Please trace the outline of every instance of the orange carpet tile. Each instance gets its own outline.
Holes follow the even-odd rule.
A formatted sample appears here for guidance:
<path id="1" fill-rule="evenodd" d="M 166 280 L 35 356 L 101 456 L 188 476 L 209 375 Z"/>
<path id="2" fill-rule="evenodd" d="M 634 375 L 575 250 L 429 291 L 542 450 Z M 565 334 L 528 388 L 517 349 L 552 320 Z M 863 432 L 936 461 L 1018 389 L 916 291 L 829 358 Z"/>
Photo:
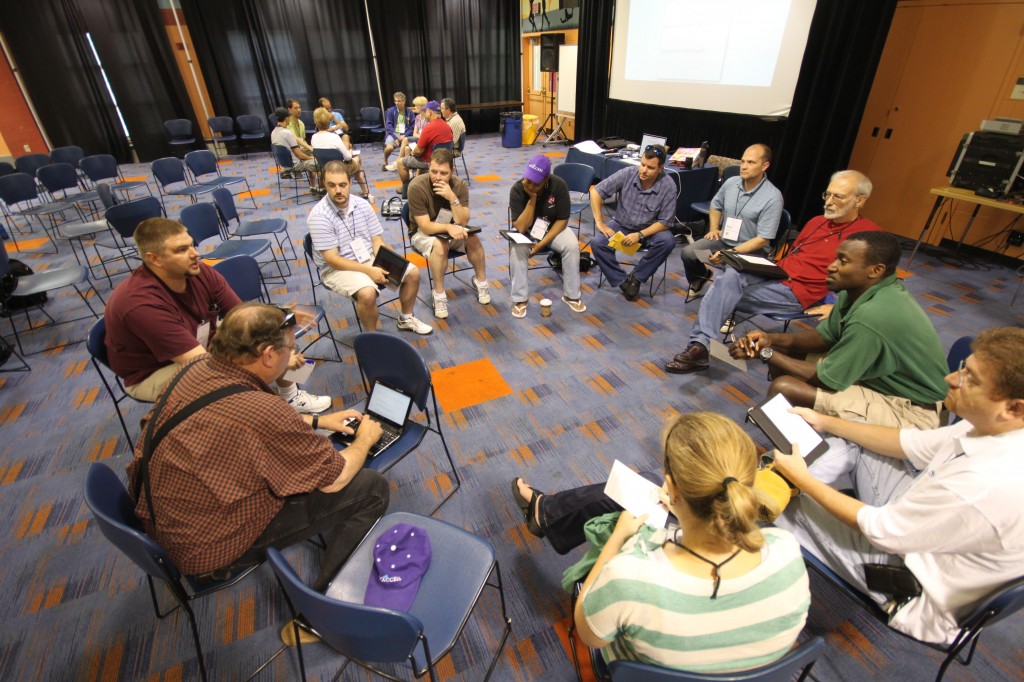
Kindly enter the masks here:
<path id="1" fill-rule="evenodd" d="M 478 360 L 435 371 L 432 375 L 433 387 L 438 401 L 445 412 L 451 412 L 513 394 L 511 388 L 488 358 Z"/>

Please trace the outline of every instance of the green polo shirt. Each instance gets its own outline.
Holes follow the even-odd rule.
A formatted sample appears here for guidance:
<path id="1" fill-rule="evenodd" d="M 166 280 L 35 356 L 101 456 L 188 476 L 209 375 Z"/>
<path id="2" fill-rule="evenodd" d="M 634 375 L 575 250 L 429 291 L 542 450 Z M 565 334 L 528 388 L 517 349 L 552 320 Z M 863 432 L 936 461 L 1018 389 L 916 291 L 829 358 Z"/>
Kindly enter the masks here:
<path id="1" fill-rule="evenodd" d="M 928 404 L 944 399 L 946 392 L 944 377 L 948 371 L 943 347 L 930 320 L 894 273 L 871 287 L 852 303 L 846 290 L 840 293 L 830 316 L 817 327 L 817 331 L 830 349 L 825 359 L 818 365 L 817 376 L 826 387 L 841 392 L 855 383 L 882 394 L 906 398 L 915 403 Z"/>

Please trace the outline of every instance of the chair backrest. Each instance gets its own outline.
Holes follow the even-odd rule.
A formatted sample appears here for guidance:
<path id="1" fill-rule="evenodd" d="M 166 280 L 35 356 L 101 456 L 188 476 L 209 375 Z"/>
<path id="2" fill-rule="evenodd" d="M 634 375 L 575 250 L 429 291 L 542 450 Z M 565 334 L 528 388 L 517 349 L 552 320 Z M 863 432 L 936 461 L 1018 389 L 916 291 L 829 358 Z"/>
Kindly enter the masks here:
<path id="1" fill-rule="evenodd" d="M 216 116 L 208 118 L 208 124 L 212 132 L 221 136 L 235 138 L 234 121 L 230 116 Z"/>
<path id="2" fill-rule="evenodd" d="M 52 149 L 49 156 L 52 163 L 68 163 L 77 168 L 79 163 L 85 155 L 83 148 L 76 146 L 67 146 Z"/>
<path id="3" fill-rule="evenodd" d="M 37 179 L 46 187 L 49 192 L 65 191 L 78 188 L 78 176 L 74 166 L 65 162 L 59 162 L 40 167 L 37 171 Z"/>
<path id="4" fill-rule="evenodd" d="M 153 175 L 163 187 L 179 182 L 186 183 L 183 166 L 181 160 L 175 157 L 166 157 L 153 161 L 151 165 L 151 171 Z"/>
<path id="5" fill-rule="evenodd" d="M 364 377 L 371 387 L 376 380 L 396 387 L 413 396 L 414 401 L 421 411 L 425 409 L 431 386 L 430 374 L 422 358 L 416 349 L 402 338 L 378 332 L 365 332 L 356 336 L 354 345 L 357 361 Z"/>
<path id="6" fill-rule="evenodd" d="M 197 246 L 209 238 L 220 235 L 217 210 L 213 203 L 199 202 L 188 206 L 182 209 L 179 216 L 179 220 L 186 228 Z"/>
<path id="7" fill-rule="evenodd" d="M 43 166 L 50 164 L 51 160 L 47 154 L 39 153 L 35 153 L 22 156 L 15 159 L 15 166 L 18 172 L 25 173 L 34 178 L 38 169 Z"/>
<path id="8" fill-rule="evenodd" d="M 788 241 L 790 229 L 792 225 L 791 217 L 787 209 L 782 209 L 776 234 L 771 242 L 770 249 L 773 255 L 780 253 L 780 248 Z"/>
<path id="9" fill-rule="evenodd" d="M 157 578 L 178 580 L 181 575 L 164 550 L 150 537 L 145 533 L 134 511 L 135 505 L 121 481 L 109 467 L 102 463 L 94 462 L 88 470 L 85 485 L 85 499 L 103 535 L 142 570 L 149 575 Z"/>
<path id="10" fill-rule="evenodd" d="M 982 625 L 987 626 L 998 622 L 1024 608 L 1024 577 L 1021 577 L 992 593 L 975 607 L 965 618 L 961 619 L 960 624 L 962 628 L 975 628 Z"/>
<path id="11" fill-rule="evenodd" d="M 313 148 L 313 155 L 321 169 L 328 163 L 331 161 L 344 161 L 344 156 L 340 150 L 331 148 L 323 149 Z"/>
<path id="12" fill-rule="evenodd" d="M 310 135 L 316 131 L 315 121 L 312 110 L 302 110 L 300 113 L 300 119 L 303 123 L 307 135 Z"/>
<path id="13" fill-rule="evenodd" d="M 223 221 L 228 223 L 233 220 L 241 222 L 232 196 L 230 190 L 223 187 L 217 187 L 211 194 Z"/>
<path id="14" fill-rule="evenodd" d="M 293 167 L 294 163 L 291 152 L 288 148 L 282 145 L 272 145 L 272 149 L 276 165 L 283 169 L 289 169 Z"/>
<path id="15" fill-rule="evenodd" d="M 38 197 L 38 188 L 34 177 L 22 172 L 17 172 L 12 174 L 0 177 L 0 199 L 8 206 L 12 206 L 22 201 L 33 200 Z"/>
<path id="16" fill-rule="evenodd" d="M 453 150 L 460 153 L 464 150 L 465 138 L 466 134 L 464 130 L 459 136 L 458 139 L 454 140 L 453 146 Z"/>
<path id="17" fill-rule="evenodd" d="M 214 264 L 212 268 L 222 275 L 236 295 L 243 301 L 262 300 L 262 293 L 259 263 L 251 256 L 243 254 L 222 260 Z"/>
<path id="18" fill-rule="evenodd" d="M 345 116 L 345 110 L 336 108 L 332 110 L 333 112 L 339 114 L 344 120 Z"/>
<path id="19" fill-rule="evenodd" d="M 120 236 L 125 239 L 131 239 L 138 224 L 148 218 L 160 217 L 164 215 L 162 206 L 157 198 L 151 196 L 115 205 L 107 209 L 104 217 Z"/>
<path id="20" fill-rule="evenodd" d="M 118 203 L 110 184 L 105 182 L 101 182 L 96 184 L 96 190 L 104 209 L 108 209 L 114 206 Z"/>
<path id="21" fill-rule="evenodd" d="M 102 316 L 91 326 L 86 342 L 86 346 L 88 353 L 105 367 L 110 368 L 107 350 L 105 343 L 105 321 Z"/>
<path id="22" fill-rule="evenodd" d="M 405 663 L 416 646 L 424 627 L 417 618 L 405 612 L 340 601 L 314 591 L 306 586 L 277 549 L 271 548 L 267 550 L 267 559 L 279 580 L 294 611 L 303 615 L 316 630 L 324 642 L 347 657 L 363 661 Z"/>
<path id="23" fill-rule="evenodd" d="M 79 161 L 79 167 L 92 182 L 98 182 L 109 179 L 118 179 L 119 175 L 117 163 L 114 157 L 108 154 L 98 154 L 85 157 Z"/>
<path id="24" fill-rule="evenodd" d="M 382 121 L 382 116 L 380 108 L 376 107 L 364 107 L 360 109 L 360 117 L 364 125 L 369 126 L 374 126 L 379 125 Z"/>
<path id="25" fill-rule="evenodd" d="M 193 136 L 192 132 L 193 128 L 191 120 L 186 119 L 174 119 L 164 121 L 164 126 L 172 141 L 182 141 L 189 140 Z"/>
<path id="26" fill-rule="evenodd" d="M 257 115 L 240 115 L 236 119 L 239 131 L 243 135 L 253 135 L 257 134 L 261 135 L 265 134 L 262 121 Z"/>
<path id="27" fill-rule="evenodd" d="M 712 192 L 718 177 L 718 169 L 713 166 L 706 166 L 679 172 L 675 174 L 679 184 L 679 193 L 677 199 L 677 209 L 676 216 L 679 220 L 688 221 L 699 219 L 700 215 L 693 211 L 691 204 L 705 201 Z"/>
<path id="28" fill-rule="evenodd" d="M 15 167 L 11 164 L 4 161 L 0 161 L 0 177 L 10 175 L 16 172 Z"/>
<path id="29" fill-rule="evenodd" d="M 552 169 L 552 173 L 565 181 L 570 191 L 576 192 L 589 193 L 590 188 L 594 181 L 595 175 L 595 171 L 593 167 L 585 164 L 575 163 L 563 163 L 556 166 Z"/>
<path id="30" fill-rule="evenodd" d="M 737 165 L 730 165 L 723 169 L 721 179 L 723 182 L 731 178 L 739 175 L 741 169 L 740 165 L 736 164 Z"/>
<path id="31" fill-rule="evenodd" d="M 278 126 L 278 122 L 274 113 L 270 113 L 268 116 L 269 128 L 271 131 Z"/>
<path id="32" fill-rule="evenodd" d="M 196 177 L 206 174 L 219 174 L 216 157 L 210 150 L 199 150 L 191 151 L 185 154 L 185 163 Z"/>
<path id="33" fill-rule="evenodd" d="M 951 346 L 948 352 L 947 357 L 948 368 L 951 373 L 958 370 L 961 362 L 965 360 L 971 353 L 971 344 L 974 338 L 970 336 L 964 336 L 957 339 Z"/>
<path id="34" fill-rule="evenodd" d="M 437 149 L 446 149 L 450 151 L 453 150 L 453 142 L 442 142 L 434 144 L 431 149 L 431 153 Z"/>
<path id="35" fill-rule="evenodd" d="M 618 660 L 612 662 L 609 667 L 611 682 L 715 682 L 725 680 L 733 682 L 790 682 L 800 672 L 799 680 L 804 680 L 817 660 L 825 652 L 825 643 L 821 636 L 817 636 L 793 649 L 779 660 L 751 670 L 721 674 L 696 673 L 669 669 L 636 661 Z"/>

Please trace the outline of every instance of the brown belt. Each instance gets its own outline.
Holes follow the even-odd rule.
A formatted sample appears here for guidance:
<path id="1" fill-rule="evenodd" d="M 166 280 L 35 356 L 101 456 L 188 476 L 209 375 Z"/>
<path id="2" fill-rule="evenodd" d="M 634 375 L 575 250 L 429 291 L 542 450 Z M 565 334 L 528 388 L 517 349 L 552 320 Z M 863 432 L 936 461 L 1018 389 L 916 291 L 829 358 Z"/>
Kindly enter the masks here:
<path id="1" fill-rule="evenodd" d="M 921 403 L 911 401 L 912 406 L 927 410 L 934 412 L 941 412 L 942 406 L 942 402 L 930 403 Z"/>

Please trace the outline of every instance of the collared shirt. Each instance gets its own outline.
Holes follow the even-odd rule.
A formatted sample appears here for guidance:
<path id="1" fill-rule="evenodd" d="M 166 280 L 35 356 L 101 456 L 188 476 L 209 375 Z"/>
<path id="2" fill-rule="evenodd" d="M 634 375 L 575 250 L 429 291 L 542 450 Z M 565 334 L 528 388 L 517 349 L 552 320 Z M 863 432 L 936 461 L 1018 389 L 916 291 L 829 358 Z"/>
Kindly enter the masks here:
<path id="1" fill-rule="evenodd" d="M 415 217 L 426 215 L 431 222 L 435 222 L 441 209 L 451 210 L 451 205 L 448 200 L 434 193 L 430 177 L 427 172 L 418 176 L 411 181 L 407 193 L 410 218 L 408 228 L 410 236 L 419 229 Z M 465 180 L 452 174 L 449 179 L 449 185 L 463 207 L 469 208 L 469 197 L 468 186 Z"/>
<path id="2" fill-rule="evenodd" d="M 856 383 L 884 395 L 900 397 L 919 404 L 933 404 L 945 398 L 947 388 L 944 379 L 948 370 L 945 351 L 930 320 L 901 282 L 892 274 L 870 287 L 854 301 L 850 300 L 848 291 L 840 292 L 830 316 L 817 326 L 817 332 L 829 347 L 829 354 L 817 365 L 817 376 L 830 390 L 841 391 Z"/>
<path id="3" fill-rule="evenodd" d="M 716 194 L 712 202 L 712 208 L 723 213 L 719 228 L 724 231 L 726 217 L 739 217 L 743 221 L 737 241 L 722 239 L 731 247 L 757 237 L 771 241 L 776 236 L 783 207 L 783 198 L 781 192 L 764 175 L 756 187 L 749 191 L 744 191 L 743 180 L 737 176 L 727 180 Z"/>
<path id="4" fill-rule="evenodd" d="M 873 545 L 884 551 L 900 555 L 922 585 L 923 594 L 902 607 L 891 620 L 889 625 L 918 639 L 931 642 L 950 642 L 957 632 L 956 621 L 987 595 L 1021 575 L 1024 558 L 1024 508 L 1019 500 L 1024 483 L 1024 429 L 994 436 L 972 435 L 973 426 L 965 420 L 951 426 L 925 431 L 910 429 L 900 431 L 900 444 L 909 461 L 922 471 L 899 497 L 880 507 L 862 507 L 857 513 L 857 525 Z"/>
<path id="5" fill-rule="evenodd" d="M 465 135 L 466 128 L 463 120 L 459 113 L 454 113 L 451 118 L 447 119 L 447 123 L 451 129 L 452 133 L 453 142 L 457 144 L 459 143 L 460 136 Z"/>
<path id="6" fill-rule="evenodd" d="M 778 264 L 790 276 L 782 284 L 790 288 L 797 299 L 804 308 L 812 306 L 826 297 L 828 291 L 825 281 L 828 266 L 834 261 L 839 244 L 852 234 L 865 231 L 879 231 L 881 228 L 867 218 L 859 217 L 852 221 L 837 224 L 821 215 L 811 219 L 800 232 L 788 254 Z"/>
<path id="7" fill-rule="evenodd" d="M 619 225 L 634 230 L 640 230 L 658 222 L 664 225 L 670 225 L 675 216 L 676 210 L 677 187 L 674 181 L 662 170 L 657 179 L 649 189 L 642 189 L 638 169 L 626 168 L 615 173 L 598 184 L 596 189 L 602 200 L 606 200 L 616 193 L 619 193 L 618 207 L 615 214 L 615 220 Z"/>
<path id="8" fill-rule="evenodd" d="M 157 418 L 157 428 L 189 403 L 221 387 L 239 385 L 250 389 L 209 404 L 179 424 L 159 443 L 150 461 L 149 470 L 156 521 L 152 522 L 143 486 L 134 509 L 145 529 L 166 550 L 179 569 L 192 576 L 228 566 L 251 546 L 282 507 L 287 496 L 310 492 L 333 483 L 344 469 L 345 459 L 326 438 L 314 432 L 301 416 L 254 374 L 234 364 L 205 355 L 187 365 L 187 374 L 176 384 Z M 143 438 L 138 439 L 134 459 L 127 468 L 133 492 L 142 452 Z M 142 420 L 143 434 L 153 413 Z"/>
<path id="9" fill-rule="evenodd" d="M 304 140 L 305 138 L 305 129 L 304 122 L 299 118 L 290 117 L 287 127 L 297 139 Z"/>
<path id="10" fill-rule="evenodd" d="M 307 227 L 313 243 L 313 260 L 322 273 L 331 269 L 320 252 L 336 247 L 340 257 L 358 261 L 352 243 L 357 240 L 364 240 L 367 247 L 372 254 L 372 237 L 383 235 L 383 230 L 378 217 L 368 202 L 360 197 L 350 195 L 347 210 L 340 211 L 328 195 L 322 198 L 311 211 L 307 219 Z"/>

